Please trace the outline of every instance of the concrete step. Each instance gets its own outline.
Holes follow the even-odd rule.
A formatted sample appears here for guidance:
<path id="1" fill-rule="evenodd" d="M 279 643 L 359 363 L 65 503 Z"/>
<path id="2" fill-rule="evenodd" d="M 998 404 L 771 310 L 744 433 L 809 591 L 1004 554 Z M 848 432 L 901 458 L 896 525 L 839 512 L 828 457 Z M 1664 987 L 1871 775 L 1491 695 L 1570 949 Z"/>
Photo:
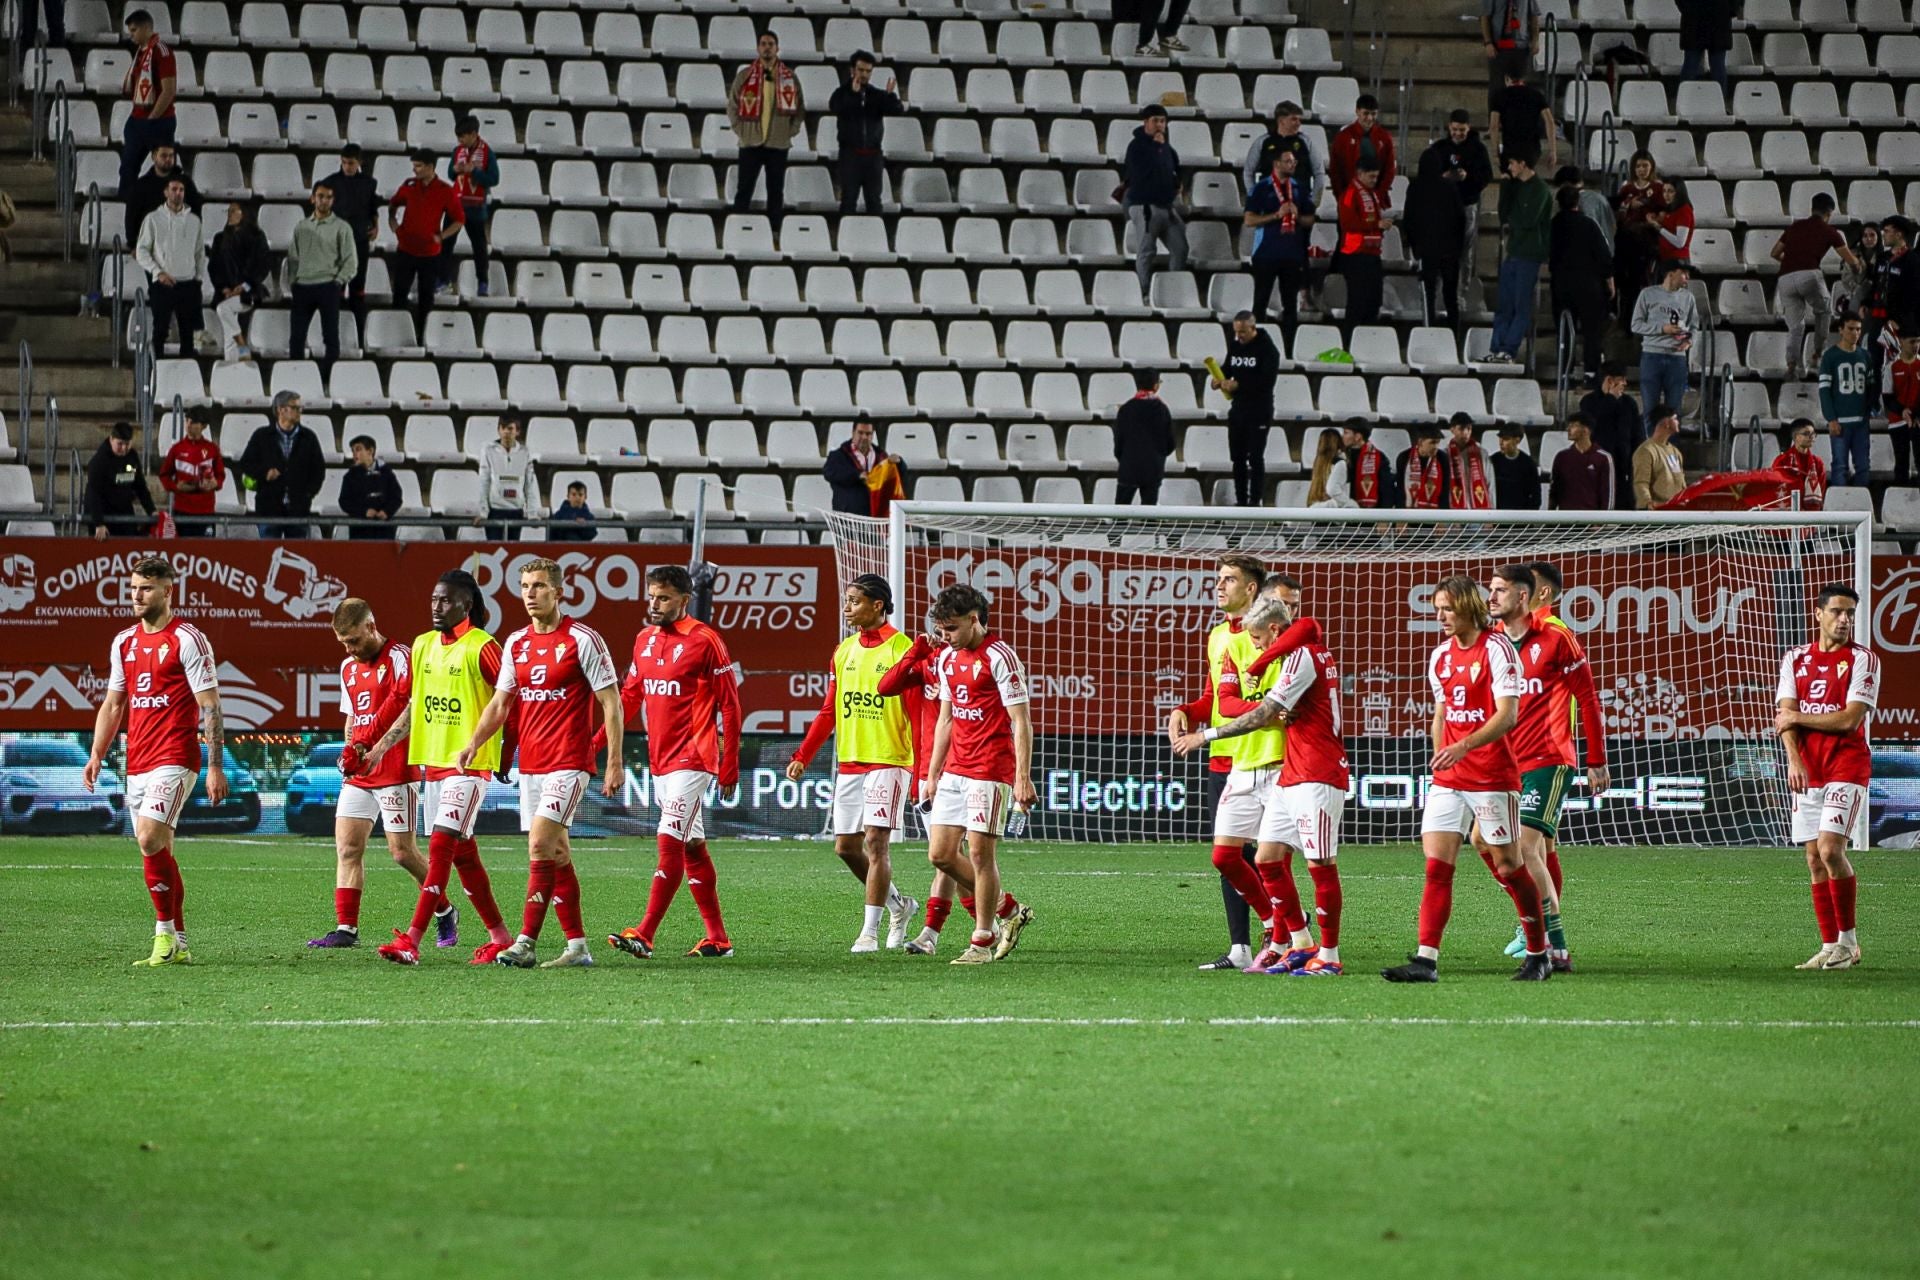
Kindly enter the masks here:
<path id="1" fill-rule="evenodd" d="M 50 361 L 42 358 L 36 350 L 32 384 L 35 395 L 52 394 L 62 398 L 124 394 L 130 399 L 133 392 L 133 379 L 130 363 L 117 370 L 103 361 L 69 362 Z M 16 360 L 0 361 L 0 398 L 16 397 L 19 387 L 19 368 Z"/>
<path id="2" fill-rule="evenodd" d="M 21 339 L 30 342 L 36 361 L 89 361 L 106 362 L 111 356 L 110 321 L 103 317 L 86 317 L 75 315 L 30 315 L 0 308 L 0 351 L 15 352 Z"/>
<path id="3" fill-rule="evenodd" d="M 24 155 L 0 155 L 0 189 L 5 189 L 13 198 L 18 208 L 52 207 L 55 196 L 54 167 L 50 158 L 36 163 Z"/>

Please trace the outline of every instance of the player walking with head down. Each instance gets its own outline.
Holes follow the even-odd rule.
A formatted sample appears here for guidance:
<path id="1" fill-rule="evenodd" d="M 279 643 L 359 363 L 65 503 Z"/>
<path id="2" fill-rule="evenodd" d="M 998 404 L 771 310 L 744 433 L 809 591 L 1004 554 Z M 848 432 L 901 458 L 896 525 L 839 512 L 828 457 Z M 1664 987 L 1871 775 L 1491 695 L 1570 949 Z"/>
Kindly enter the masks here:
<path id="1" fill-rule="evenodd" d="M 946 647 L 945 641 L 924 633 L 915 637 L 912 646 L 879 681 L 876 689 L 884 697 L 899 700 L 911 724 L 914 744 L 913 799 L 917 807 L 931 800 L 927 774 L 940 715 L 938 668 Z M 956 899 L 970 916 L 975 905 L 971 895 L 962 896 L 958 881 L 936 865 L 930 884 L 922 932 L 904 943 L 904 950 L 911 955 L 933 955 Z"/>
<path id="2" fill-rule="evenodd" d="M 595 631 L 559 612 L 565 571 L 554 560 L 534 559 L 520 567 L 520 592 L 530 623 L 507 638 L 493 696 L 455 762 L 467 768 L 514 714 L 524 822 L 529 834 L 529 884 L 520 935 L 495 958 L 499 965 L 534 968 L 536 943 L 550 904 L 567 938 L 563 952 L 541 968 L 592 966 L 581 916 L 579 883 L 571 857 L 569 829 L 594 772 L 593 707 L 600 705 L 608 748 L 602 796 L 615 796 L 624 778 L 622 747 L 623 714 L 617 690 L 618 675 L 606 643 Z"/>
<path id="3" fill-rule="evenodd" d="M 137 622 L 117 634 L 111 646 L 108 690 L 97 715 L 91 752 L 82 777 L 88 791 L 94 791 L 107 752 L 126 717 L 126 800 L 157 920 L 151 954 L 134 967 L 191 963 L 183 916 L 184 883 L 172 849 L 175 826 L 196 781 L 205 742 L 208 802 L 217 806 L 227 798 L 227 784 L 223 766 L 223 722 L 213 653 L 203 634 L 175 614 L 170 603 L 176 574 L 170 562 L 157 556 L 136 562 L 129 574 L 128 599 Z"/>
<path id="4" fill-rule="evenodd" d="M 1853 830 L 1865 812 L 1871 772 L 1867 725 L 1877 705 L 1881 668 L 1877 654 L 1854 642 L 1859 595 L 1844 583 L 1823 586 L 1815 602 L 1816 640 L 1787 651 L 1780 668 L 1775 726 L 1787 753 L 1792 839 L 1803 843 L 1812 880 L 1812 899 L 1823 946 L 1800 969 L 1847 969 L 1862 963 L 1855 922 L 1856 876 L 1847 852 Z"/>

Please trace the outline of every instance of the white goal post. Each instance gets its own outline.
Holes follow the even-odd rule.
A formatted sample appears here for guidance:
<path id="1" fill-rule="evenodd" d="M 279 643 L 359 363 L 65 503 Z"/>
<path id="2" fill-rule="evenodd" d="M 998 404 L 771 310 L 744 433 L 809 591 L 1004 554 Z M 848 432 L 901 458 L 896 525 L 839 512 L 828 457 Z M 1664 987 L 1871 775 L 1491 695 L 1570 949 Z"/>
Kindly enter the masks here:
<path id="1" fill-rule="evenodd" d="M 1026 661 L 1035 694 L 1035 840 L 1113 841 L 1202 839 L 1206 831 L 1204 759 L 1176 760 L 1163 732 L 1168 711 L 1203 691 L 1205 634 L 1221 619 L 1212 592 L 1220 556 L 1238 551 L 1303 582 L 1303 614 L 1321 621 L 1341 668 L 1346 737 L 1353 779 L 1342 842 L 1363 843 L 1414 839 L 1429 775 L 1427 658 L 1439 636 L 1429 597 L 1439 579 L 1461 572 L 1484 583 L 1500 564 L 1545 560 L 1559 567 L 1567 588 L 1558 609 L 1592 657 L 1613 780 L 1607 792 L 1593 797 L 1578 770 L 1561 834 L 1570 843 L 1745 845 L 1786 843 L 1785 754 L 1771 731 L 1778 669 L 1784 650 L 1809 638 L 1813 594 L 1832 581 L 1860 592 L 1863 639 L 1870 606 L 1871 515 L 1864 512 L 1448 512 L 1026 505 L 901 501 L 886 519 L 830 515 L 840 577 L 883 572 L 896 587 L 896 626 L 921 631 L 933 596 L 953 582 L 972 583 L 992 597 L 990 624 Z"/>

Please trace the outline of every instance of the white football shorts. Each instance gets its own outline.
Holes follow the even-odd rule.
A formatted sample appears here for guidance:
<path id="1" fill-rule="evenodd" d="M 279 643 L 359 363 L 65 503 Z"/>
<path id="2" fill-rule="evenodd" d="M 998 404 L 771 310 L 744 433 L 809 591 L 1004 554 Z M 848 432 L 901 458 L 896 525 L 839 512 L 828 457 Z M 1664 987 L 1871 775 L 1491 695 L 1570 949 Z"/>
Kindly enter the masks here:
<path id="1" fill-rule="evenodd" d="M 836 836 L 858 835 L 871 827 L 898 833 L 903 830 L 903 816 L 913 785 L 910 771 L 902 767 L 885 767 L 854 773 L 838 773 L 835 778 L 833 808 L 833 831 Z"/>
<path id="2" fill-rule="evenodd" d="M 521 828 L 528 832 L 535 817 L 570 827 L 590 783 L 591 775 L 583 770 L 562 770 L 543 774 L 521 774 Z"/>
<path id="3" fill-rule="evenodd" d="M 159 822 L 170 828 L 176 827 L 179 817 L 197 781 L 198 771 L 179 766 L 163 766 L 141 774 L 129 776 L 126 780 L 127 807 L 135 818 Z"/>
<path id="4" fill-rule="evenodd" d="M 425 783 L 427 810 L 433 814 L 432 830 L 451 829 L 463 839 L 471 839 L 489 784 L 489 779 L 458 774 L 439 781 L 430 780 Z"/>
<path id="5" fill-rule="evenodd" d="M 387 835 L 409 834 L 415 830 L 421 787 L 416 783 L 399 784 L 378 788 L 368 788 L 349 783 L 343 786 L 336 812 L 337 819 L 360 820 L 380 824 Z"/>
<path id="6" fill-rule="evenodd" d="M 1435 833 L 1468 836 L 1477 821 L 1484 841 L 1496 845 L 1512 844 L 1518 837 L 1520 804 L 1518 791 L 1462 791 L 1436 784 L 1428 794 L 1421 827 L 1422 834 Z"/>
<path id="7" fill-rule="evenodd" d="M 1791 839 L 1800 844 L 1815 840 L 1822 834 L 1838 834 L 1851 838 L 1860 814 L 1864 812 L 1867 801 L 1867 789 L 1857 784 L 1827 783 L 1822 787 L 1791 795 Z"/>
<path id="8" fill-rule="evenodd" d="M 1345 797 L 1344 789 L 1329 784 L 1310 782 L 1276 788 L 1279 802 L 1269 806 L 1259 834 L 1260 843 L 1279 842 L 1300 850 L 1311 863 L 1336 859 Z"/>
<path id="9" fill-rule="evenodd" d="M 1012 788 L 1010 784 L 977 779 L 949 773 L 942 776 L 927 820 L 929 828 L 955 827 L 996 837 L 1003 835 L 1012 807 Z"/>
<path id="10" fill-rule="evenodd" d="M 1278 806 L 1277 783 L 1280 765 L 1252 770 L 1233 770 L 1229 773 L 1215 814 L 1214 839 L 1216 844 L 1229 840 L 1258 840 L 1270 806 Z"/>
<path id="11" fill-rule="evenodd" d="M 696 770 L 680 770 L 654 776 L 653 782 L 655 794 L 661 811 L 657 832 L 685 843 L 705 839 L 704 816 L 706 794 L 717 778 L 714 774 Z"/>

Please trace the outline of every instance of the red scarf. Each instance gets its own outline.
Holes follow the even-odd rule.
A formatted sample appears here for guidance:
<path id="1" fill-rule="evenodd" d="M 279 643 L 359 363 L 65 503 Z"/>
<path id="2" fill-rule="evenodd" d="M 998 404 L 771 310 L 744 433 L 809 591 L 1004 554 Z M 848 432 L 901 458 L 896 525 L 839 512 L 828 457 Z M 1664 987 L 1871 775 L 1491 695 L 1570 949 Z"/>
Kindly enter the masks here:
<path id="1" fill-rule="evenodd" d="M 1363 443 L 1358 450 L 1358 457 L 1355 469 L 1355 487 L 1354 500 L 1360 508 L 1376 508 L 1380 503 L 1379 479 L 1385 456 L 1369 443 Z"/>
<path id="2" fill-rule="evenodd" d="M 750 65 L 747 77 L 742 87 L 739 100 L 739 115 L 758 122 L 762 113 L 762 95 L 766 70 L 763 62 L 756 58 Z M 777 61 L 774 70 L 777 85 L 776 92 L 776 111 L 792 111 L 797 103 L 797 86 L 793 73 L 785 63 Z"/>
<path id="3" fill-rule="evenodd" d="M 1410 509 L 1438 509 L 1444 491 L 1441 455 L 1437 452 L 1430 458 L 1422 459 L 1416 450 L 1408 458 L 1407 504 Z"/>
<path id="4" fill-rule="evenodd" d="M 467 162 L 472 170 L 484 170 L 491 161 L 490 145 L 482 139 L 471 148 L 457 145 L 453 155 L 453 162 L 456 167 L 463 162 Z M 481 186 L 474 172 L 463 174 L 455 173 L 455 186 L 463 202 L 471 204 L 485 203 L 487 188 Z"/>
<path id="5" fill-rule="evenodd" d="M 1381 202 L 1376 192 L 1368 190 L 1355 182 L 1342 197 L 1340 208 L 1341 252 L 1350 255 L 1357 254 L 1378 255 L 1382 252 L 1383 236 L 1380 216 Z"/>
<path id="6" fill-rule="evenodd" d="M 1803 510 L 1823 510 L 1827 484 L 1826 464 L 1812 450 L 1805 454 L 1790 448 L 1782 453 L 1773 463 L 1773 469 L 1786 474 L 1797 483 L 1801 493 L 1801 506 Z"/>
<path id="7" fill-rule="evenodd" d="M 1491 508 L 1490 490 L 1485 471 L 1485 453 L 1476 445 L 1470 445 L 1463 451 L 1459 445 L 1449 444 L 1448 448 L 1452 461 L 1450 489 L 1449 493 L 1451 506 L 1456 509 L 1486 510 Z"/>

